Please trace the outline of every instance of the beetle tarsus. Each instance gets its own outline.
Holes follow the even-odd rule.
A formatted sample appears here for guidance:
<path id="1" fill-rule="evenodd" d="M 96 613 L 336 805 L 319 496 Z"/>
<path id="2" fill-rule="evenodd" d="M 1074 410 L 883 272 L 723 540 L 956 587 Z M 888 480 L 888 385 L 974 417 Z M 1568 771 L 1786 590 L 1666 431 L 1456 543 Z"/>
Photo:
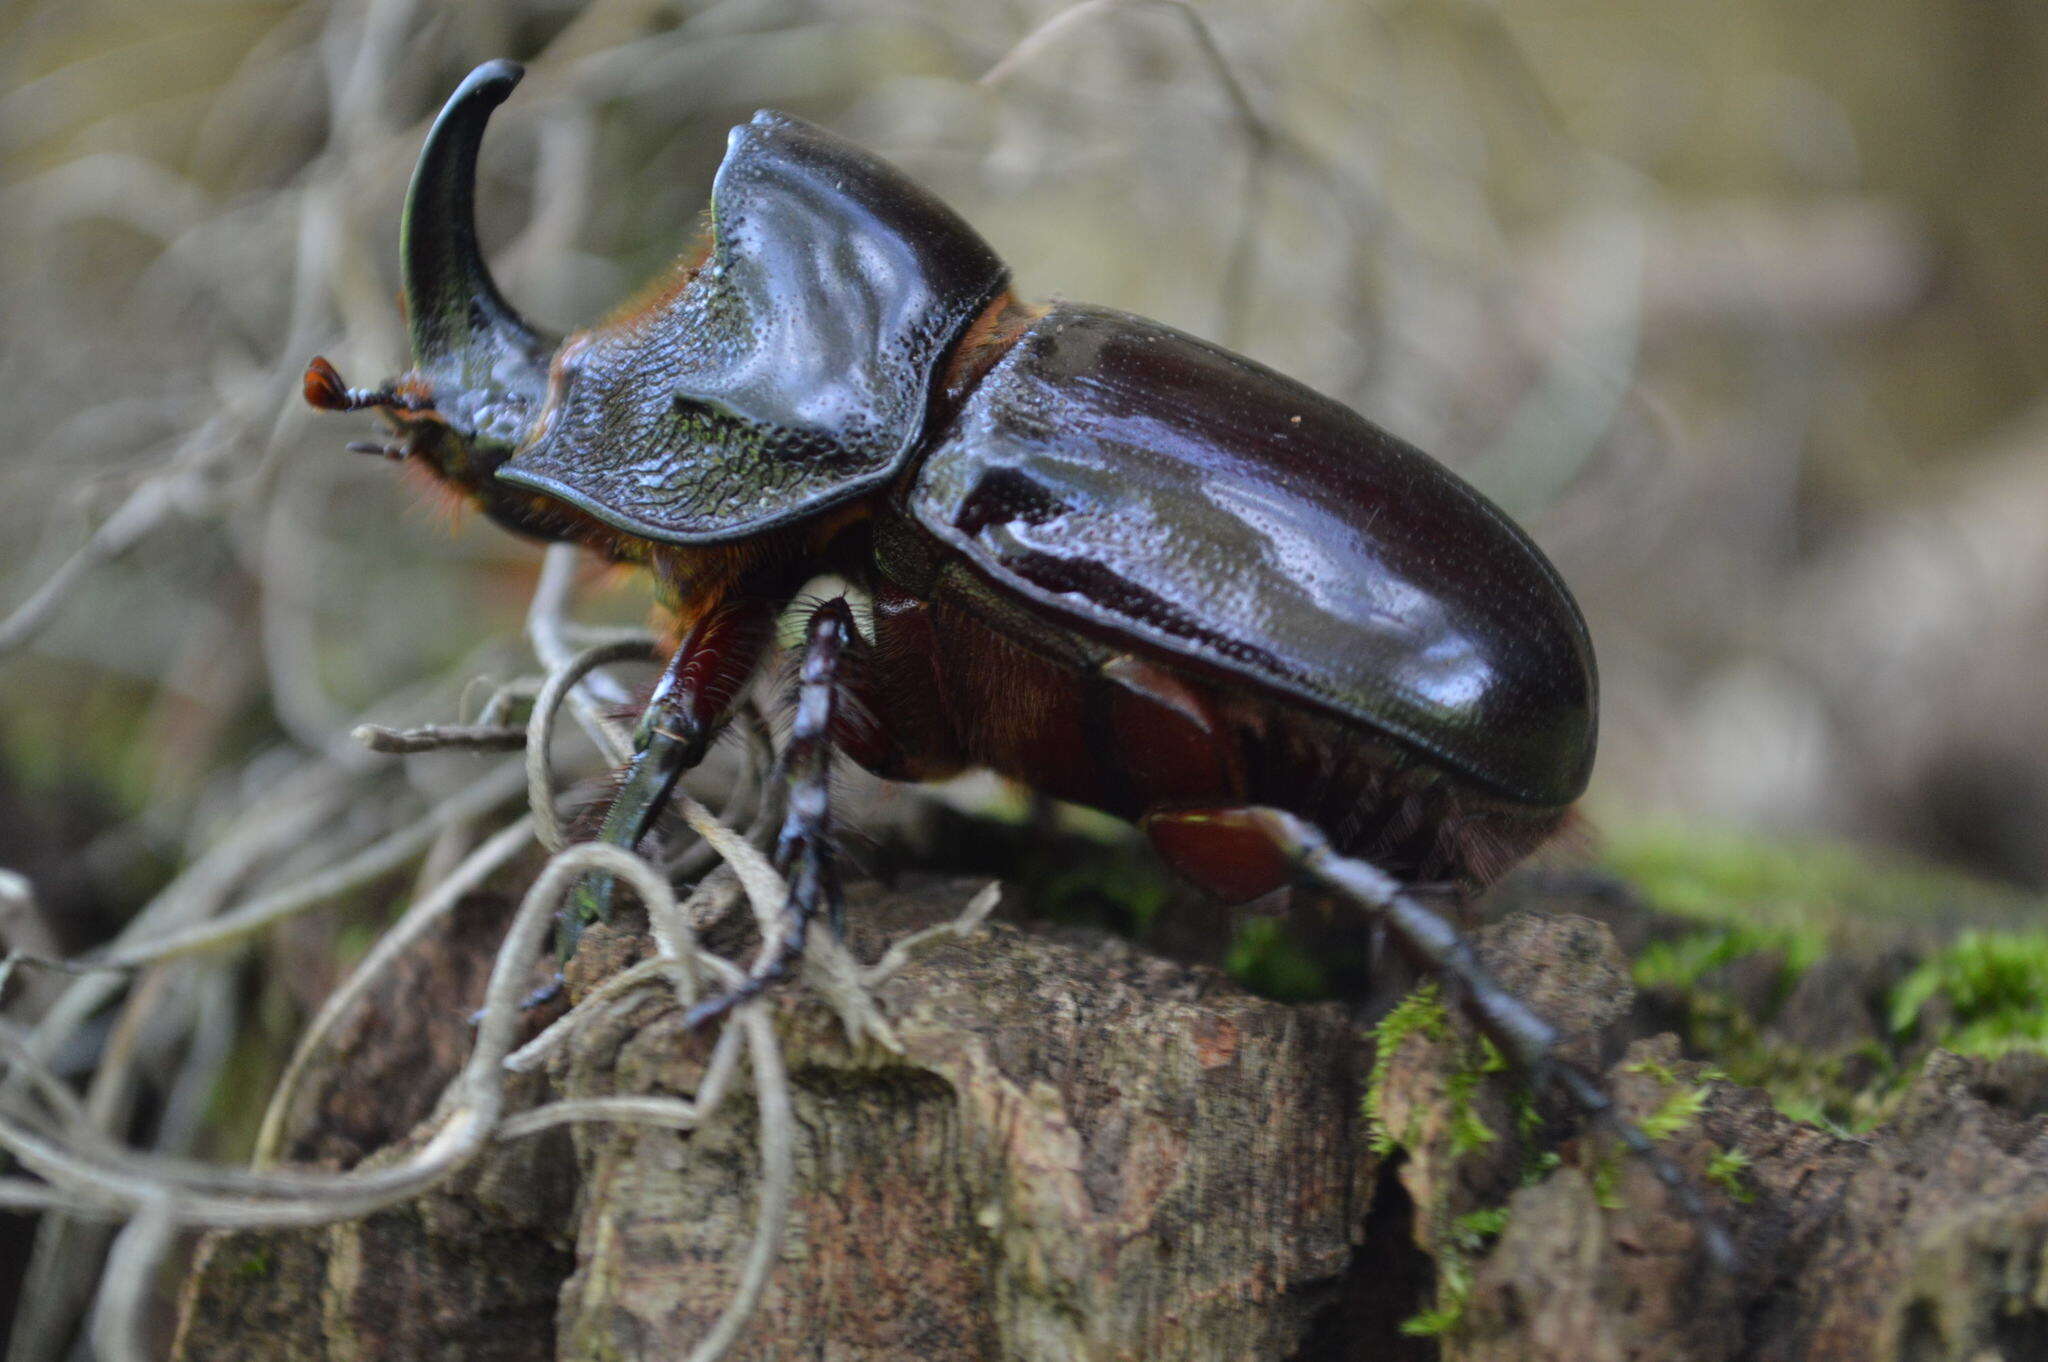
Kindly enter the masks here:
<path id="1" fill-rule="evenodd" d="M 718 1018 L 788 975 L 804 951 L 811 923 L 822 909 L 835 932 L 843 930 L 844 906 L 836 863 L 831 851 L 830 773 L 832 752 L 831 737 L 845 652 L 858 640 L 850 607 L 842 597 L 821 604 L 808 619 L 797 704 L 785 760 L 789 793 L 785 818 L 777 840 L 773 863 L 787 875 L 794 868 L 786 912 L 787 926 L 778 944 L 742 983 L 727 993 L 696 1005 L 685 1017 L 685 1027 L 693 1029 Z"/>
<path id="2" fill-rule="evenodd" d="M 724 994 L 702 1001 L 685 1014 L 684 1029 L 692 1031 L 726 1014 L 739 1005 L 757 997 L 788 976 L 802 956 L 811 924 L 822 906 L 831 922 L 843 921 L 843 907 L 836 870 L 829 852 L 822 848 L 812 851 L 807 848 L 800 855 L 802 868 L 792 888 L 787 913 L 788 925 L 775 951 L 740 984 Z"/>
<path id="3" fill-rule="evenodd" d="M 544 1006 L 563 995 L 567 984 L 562 973 L 557 971 L 546 981 L 519 1001 L 518 1010 L 523 1014 Z M 469 1015 L 470 1026 L 480 1025 L 485 1015 L 485 1009 L 479 1008 Z"/>
<path id="4" fill-rule="evenodd" d="M 808 909 L 800 906 L 805 894 L 802 882 L 792 888 L 787 928 L 775 951 L 739 984 L 726 993 L 698 1003 L 684 1015 L 684 1030 L 695 1030 L 725 1015 L 738 1006 L 763 994 L 768 988 L 786 978 L 802 955 L 807 938 L 809 920 L 816 912 L 815 903 Z"/>
<path id="5" fill-rule="evenodd" d="M 1589 1074 L 1571 1064 L 1553 1060 L 1548 1067 L 1547 1079 L 1555 1083 L 1589 1120 L 1602 1126 L 1647 1167 L 1668 1190 L 1700 1231 L 1703 1251 L 1716 1269 L 1733 1273 L 1740 1265 L 1740 1256 L 1731 1235 L 1707 1207 L 1692 1179 L 1659 1152 L 1644 1131 L 1621 1116 L 1612 1099 Z"/>

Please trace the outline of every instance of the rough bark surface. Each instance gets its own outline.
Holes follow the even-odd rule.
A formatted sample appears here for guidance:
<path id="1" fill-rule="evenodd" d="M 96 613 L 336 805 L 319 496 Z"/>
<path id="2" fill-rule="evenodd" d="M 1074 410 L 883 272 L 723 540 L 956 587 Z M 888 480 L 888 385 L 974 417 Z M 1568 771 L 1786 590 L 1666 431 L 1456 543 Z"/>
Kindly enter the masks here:
<path id="1" fill-rule="evenodd" d="M 1361 1111 L 1372 1035 L 1336 1005 L 1288 1006 L 1250 996 L 1214 970 L 1158 960 L 1116 940 L 997 927 L 924 956 L 881 992 L 904 1053 L 850 1048 L 823 1007 L 784 1000 L 779 1011 L 799 1120 L 797 1204 L 765 1302 L 731 1356 L 753 1359 L 1460 1359 L 2032 1362 L 2048 1356 L 2048 1083 L 2039 1061 L 1932 1059 L 1890 1124 L 1861 1140 L 1826 1134 L 1679 1060 L 1670 1037 L 1629 1041 L 1630 977 L 1606 926 L 1578 917 L 1515 916 L 1481 933 L 1488 961 L 1571 1035 L 1571 1054 L 1599 1066 L 1638 1119 L 1701 1086 L 1705 1104 L 1662 1145 L 1703 1182 L 1711 1156 L 1738 1147 L 1751 1163 L 1711 1195 L 1741 1244 L 1742 1267 L 1728 1276 L 1701 1263 L 1696 1233 L 1653 1180 L 1544 1102 L 1538 1131 L 1510 1076 L 1485 1072 L 1469 1034 L 1411 1035 L 1386 1064 L 1382 1110 L 1402 1152 L 1382 1159 Z M 754 1112 L 743 1094 L 696 1134 L 596 1125 L 500 1148 L 451 1185 L 400 1212 L 318 1232 L 210 1238 L 185 1285 L 178 1358 L 665 1358 L 686 1355 L 734 1289 L 755 1216 Z M 333 1164 L 399 1141 L 459 1058 L 479 942 L 503 904 L 480 898 L 372 1010 L 404 1025 L 365 1019 L 336 1051 L 298 1116 L 297 1155 Z M 708 1050 L 658 995 L 641 994 L 593 1027 L 519 1098 L 693 1091 Z M 971 885 L 929 881 L 855 905 L 862 935 L 896 934 L 956 912 Z M 1414 1338 L 1398 1326 L 1434 1307 L 1441 1335 Z"/>

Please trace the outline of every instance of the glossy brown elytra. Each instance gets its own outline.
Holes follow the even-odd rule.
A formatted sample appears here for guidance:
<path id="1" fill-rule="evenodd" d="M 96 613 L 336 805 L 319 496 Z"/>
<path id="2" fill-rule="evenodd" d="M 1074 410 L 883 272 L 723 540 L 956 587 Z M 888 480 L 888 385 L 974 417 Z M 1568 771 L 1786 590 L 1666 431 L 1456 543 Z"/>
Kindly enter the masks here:
<path id="1" fill-rule="evenodd" d="M 784 973 L 818 910 L 837 910 L 826 773 L 835 752 L 888 779 L 923 781 L 977 766 L 1137 822 L 1178 872 L 1233 903 L 1303 878 L 1359 901 L 1419 963 L 1444 975 L 1503 1052 L 1649 1152 L 1590 1081 L 1552 1059 L 1552 1030 L 1491 981 L 1450 928 L 1400 889 L 1420 879 L 1482 886 L 1553 832 L 1586 784 L 1595 748 L 1597 684 L 1587 629 L 1557 572 L 1509 519 L 1446 469 L 1342 405 L 1251 361 L 1151 321 L 1096 307 L 1018 302 L 993 251 L 947 207 L 879 159 L 817 128 L 768 111 L 735 130 L 715 181 L 711 230 L 639 309 L 560 342 L 539 335 L 501 297 L 477 248 L 471 195 L 484 122 L 522 74 L 494 61 L 464 80 L 430 133 L 408 195 L 401 239 L 414 368 L 378 390 L 352 390 L 320 359 L 307 374 L 306 397 L 327 410 L 380 409 L 396 434 L 389 450 L 422 463 L 508 529 L 646 567 L 674 620 L 673 647 L 600 837 L 637 846 L 681 773 L 696 763 L 769 649 L 775 619 L 819 572 L 837 573 L 873 603 L 865 632 L 844 600 L 810 614 L 789 753 L 790 807 L 776 853 L 793 886 L 785 950 L 736 993 L 699 1007 L 703 1022 Z M 1697 1209 L 1680 1175 L 1652 1154 L 1653 1166 Z M 585 915 L 606 910 L 608 885 L 580 899 Z"/>

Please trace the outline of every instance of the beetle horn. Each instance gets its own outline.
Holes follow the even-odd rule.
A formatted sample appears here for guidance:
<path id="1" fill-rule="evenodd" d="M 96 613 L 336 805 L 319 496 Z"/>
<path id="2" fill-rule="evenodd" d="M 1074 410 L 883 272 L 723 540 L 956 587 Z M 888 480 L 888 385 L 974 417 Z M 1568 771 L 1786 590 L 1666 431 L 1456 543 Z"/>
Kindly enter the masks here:
<path id="1" fill-rule="evenodd" d="M 538 361 L 548 348 L 533 328 L 506 302 L 493 280 L 479 247 L 474 218 L 474 192 L 479 148 L 490 112 L 502 103 L 523 76 L 523 67 L 509 60 L 495 60 L 473 69 L 447 102 L 429 132 L 408 190 L 401 227 L 403 285 L 416 364 L 423 370 L 437 370 L 452 359 L 480 379 L 506 351 L 530 364 Z"/>

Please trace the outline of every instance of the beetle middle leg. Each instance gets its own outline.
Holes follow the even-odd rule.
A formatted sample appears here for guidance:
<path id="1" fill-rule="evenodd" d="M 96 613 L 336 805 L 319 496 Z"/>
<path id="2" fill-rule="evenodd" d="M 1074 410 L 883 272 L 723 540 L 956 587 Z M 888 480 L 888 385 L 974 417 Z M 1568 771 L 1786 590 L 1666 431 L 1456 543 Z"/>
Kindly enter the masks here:
<path id="1" fill-rule="evenodd" d="M 744 982 L 727 993 L 701 1002 L 687 1014 L 684 1025 L 692 1029 L 720 1016 L 784 977 L 802 954 L 811 924 L 822 909 L 836 932 L 843 927 L 843 900 L 832 843 L 830 783 L 835 715 L 842 698 L 844 661 L 860 641 L 851 610 L 843 597 L 822 603 L 809 617 L 801 663 L 797 705 L 783 762 L 789 790 L 785 817 L 774 852 L 774 865 L 787 876 L 790 888 L 782 937 L 771 945 Z"/>
<path id="2" fill-rule="evenodd" d="M 1338 853 L 1320 831 L 1295 815 L 1270 807 L 1237 807 L 1164 812 L 1145 819 L 1145 829 L 1155 845 L 1182 874 L 1231 898 L 1296 877 L 1330 890 L 1373 913 L 1396 945 L 1416 964 L 1446 982 L 1468 1016 L 1533 1088 L 1553 1084 L 1586 1118 L 1605 1128 L 1652 1172 L 1700 1229 L 1707 1252 L 1724 1267 L 1734 1261 L 1733 1243 L 1709 1211 L 1692 1180 L 1657 1149 L 1645 1133 L 1621 1114 L 1611 1097 L 1593 1076 L 1557 1055 L 1557 1031 L 1492 977 L 1460 932 L 1440 915 L 1421 904 L 1401 882 L 1368 862 Z"/>

